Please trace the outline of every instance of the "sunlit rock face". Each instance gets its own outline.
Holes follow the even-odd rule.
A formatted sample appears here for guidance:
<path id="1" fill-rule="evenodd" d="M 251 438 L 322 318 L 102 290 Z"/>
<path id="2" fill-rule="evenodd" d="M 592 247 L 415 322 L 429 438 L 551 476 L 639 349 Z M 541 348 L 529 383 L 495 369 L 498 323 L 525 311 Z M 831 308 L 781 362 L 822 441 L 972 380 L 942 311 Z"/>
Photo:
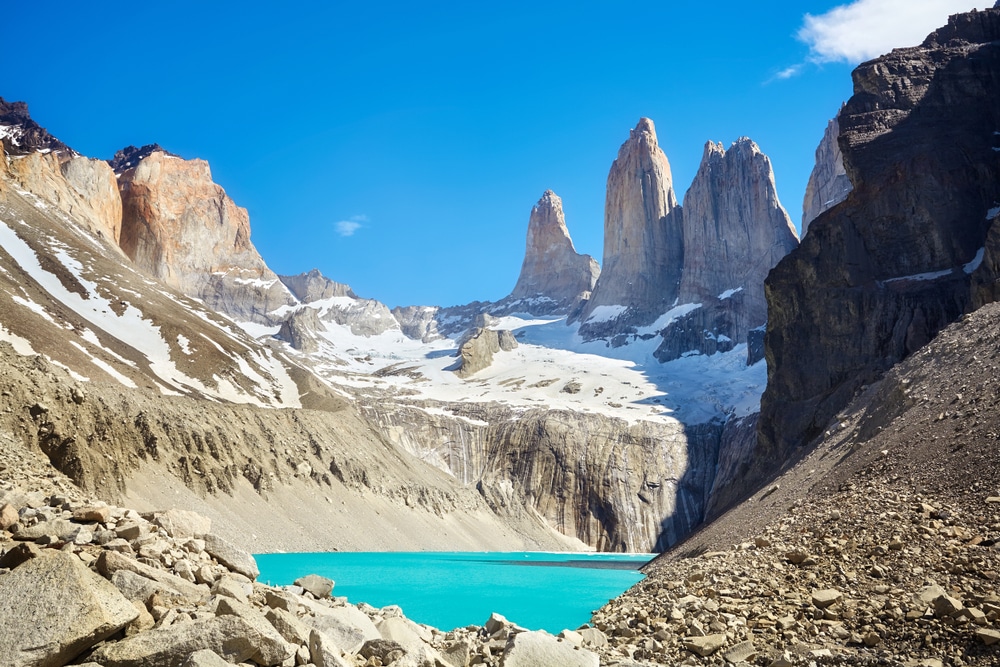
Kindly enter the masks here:
<path id="1" fill-rule="evenodd" d="M 540 314 L 542 310 L 549 312 L 565 312 L 581 300 L 589 297 L 600 273 L 600 269 L 596 261 L 588 255 L 577 253 L 567 227 L 561 199 L 552 190 L 547 190 L 532 209 L 528 227 L 525 255 L 518 280 L 508 299 L 511 303 L 510 308 L 522 307 L 525 312 Z"/>
<path id="2" fill-rule="evenodd" d="M 653 121 L 643 117 L 621 147 L 608 175 L 604 222 L 604 252 L 602 270 L 590 300 L 580 316 L 584 324 L 601 307 L 626 307 L 629 324 L 649 324 L 673 304 L 679 293 L 684 253 L 681 214 L 674 191 L 669 163 L 659 146 Z"/>
<path id="3" fill-rule="evenodd" d="M 188 295 L 201 299 L 212 308 L 239 320 L 271 324 L 270 311 L 296 301 L 262 259 L 250 239 L 249 217 L 246 210 L 236 205 L 212 179 L 208 163 L 200 159 L 184 160 L 154 146 L 141 149 L 129 148 L 119 152 L 112 164 L 117 167 L 123 207 L 121 247 L 140 270 Z"/>
<path id="4" fill-rule="evenodd" d="M 828 124 L 821 141 L 815 152 L 815 164 L 808 181 L 803 203 L 801 235 L 805 235 L 811 222 L 822 213 L 845 199 L 852 187 L 843 164 L 843 158 L 838 141 L 840 130 L 839 113 Z"/>

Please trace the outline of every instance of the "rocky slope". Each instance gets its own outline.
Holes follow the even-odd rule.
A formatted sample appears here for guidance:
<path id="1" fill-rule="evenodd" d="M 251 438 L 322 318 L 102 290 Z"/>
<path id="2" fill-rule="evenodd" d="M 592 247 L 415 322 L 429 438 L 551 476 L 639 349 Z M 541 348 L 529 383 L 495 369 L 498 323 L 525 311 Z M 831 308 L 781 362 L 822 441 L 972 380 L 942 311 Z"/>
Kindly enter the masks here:
<path id="1" fill-rule="evenodd" d="M 861 389 L 898 361 L 916 352 L 949 322 L 997 296 L 997 223 L 1000 199 L 1000 155 L 997 142 L 1000 120 L 1000 46 L 1000 9 L 957 15 L 918 47 L 901 49 L 859 66 L 854 72 L 855 94 L 842 110 L 840 141 L 846 169 L 854 188 L 844 202 L 815 219 L 803 244 L 781 261 L 768 278 L 769 317 L 766 342 L 769 379 L 762 401 L 759 440 L 751 472 L 759 476 L 826 429 L 834 415 Z"/>
<path id="2" fill-rule="evenodd" d="M 840 132 L 839 111 L 837 116 L 830 120 L 815 153 L 815 164 L 808 181 L 803 201 L 803 211 L 801 225 L 801 236 L 805 235 L 811 222 L 822 213 L 845 199 L 852 188 L 844 166 L 843 158 L 838 141 Z"/>
<path id="3" fill-rule="evenodd" d="M 131 147 L 119 153 L 115 161 L 123 209 L 120 246 L 140 271 L 185 294 L 202 300 L 211 308 L 241 321 L 272 324 L 270 312 L 283 305 L 291 305 L 296 301 L 266 265 L 250 241 L 249 219 L 246 210 L 237 206 L 212 179 L 208 164 L 202 160 L 185 160 L 152 146 L 144 150 Z"/>
<path id="4" fill-rule="evenodd" d="M 534 314 L 565 313 L 589 297 L 600 272 L 597 262 L 589 256 L 577 253 L 570 237 L 562 207 L 562 200 L 549 189 L 542 196 L 531 212 L 528 228 L 525 255 L 517 283 L 509 296 L 505 309 L 513 312 L 518 309 Z"/>
<path id="5" fill-rule="evenodd" d="M 702 655 L 697 664 L 722 664 L 743 659 L 753 664 L 819 664 L 916 666 L 995 665 L 1000 645 L 1000 601 L 995 584 L 1000 573 L 1000 466 L 995 452 L 1000 425 L 997 360 L 1000 343 L 1000 304 L 989 304 L 943 330 L 930 344 L 888 372 L 836 415 L 836 422 L 812 450 L 788 465 L 774 482 L 645 568 L 648 577 L 595 615 L 595 624 L 609 635 L 611 646 L 605 655 L 657 664 L 682 664 Z"/>

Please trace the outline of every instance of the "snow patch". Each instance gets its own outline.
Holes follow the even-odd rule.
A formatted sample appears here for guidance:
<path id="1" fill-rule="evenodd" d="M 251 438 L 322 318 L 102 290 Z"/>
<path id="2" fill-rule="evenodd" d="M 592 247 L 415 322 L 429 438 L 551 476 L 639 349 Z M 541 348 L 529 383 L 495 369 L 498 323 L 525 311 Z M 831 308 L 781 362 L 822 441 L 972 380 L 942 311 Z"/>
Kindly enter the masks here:
<path id="1" fill-rule="evenodd" d="M 192 351 L 189 344 L 190 342 L 188 338 L 181 334 L 178 334 L 177 338 L 177 342 L 182 352 L 186 355 L 190 356 L 192 353 Z"/>
<path id="2" fill-rule="evenodd" d="M 743 287 L 741 285 L 740 287 L 729 289 L 725 291 L 718 295 L 719 300 L 723 300 L 728 299 L 739 292 L 743 291 Z"/>
<path id="3" fill-rule="evenodd" d="M 622 315 L 628 308 L 623 305 L 602 305 L 596 307 L 586 321 L 587 324 L 606 322 L 616 319 Z"/>
<path id="4" fill-rule="evenodd" d="M 934 272 L 928 272 L 892 278 L 880 282 L 885 284 L 902 281 L 924 281 L 935 280 L 939 278 L 947 276 L 953 273 L 952 269 L 943 270 Z"/>
<path id="5" fill-rule="evenodd" d="M 990 209 L 989 209 L 986 215 L 986 220 L 991 220 L 997 217 L 1000 213 L 1000 206 L 996 206 Z"/>
<path id="6" fill-rule="evenodd" d="M 980 266 L 984 258 L 985 247 L 978 250 L 974 258 L 968 263 L 964 265 L 963 270 L 966 274 L 971 274 Z"/>
<path id="7" fill-rule="evenodd" d="M 0 324 L 0 341 L 4 341 L 10 343 L 13 347 L 16 353 L 22 356 L 32 356 L 37 354 L 33 348 L 29 340 L 13 333 Z"/>

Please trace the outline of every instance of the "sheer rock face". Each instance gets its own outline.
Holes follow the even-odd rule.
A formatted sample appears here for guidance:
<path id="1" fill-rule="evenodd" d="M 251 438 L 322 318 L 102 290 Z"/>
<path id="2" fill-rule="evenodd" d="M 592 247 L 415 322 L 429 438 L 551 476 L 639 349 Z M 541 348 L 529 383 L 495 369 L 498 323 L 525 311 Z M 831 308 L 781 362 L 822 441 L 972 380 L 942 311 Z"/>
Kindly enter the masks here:
<path id="1" fill-rule="evenodd" d="M 294 304 L 294 300 L 275 274 L 267 267 L 250 240 L 249 218 L 245 209 L 238 207 L 212 179 L 208 164 L 202 160 L 183 160 L 157 149 L 137 159 L 127 160 L 123 164 L 134 164 L 118 174 L 123 206 L 121 247 L 141 271 L 188 295 L 201 299 L 210 307 L 239 320 L 270 324 L 272 320 L 268 313 L 281 306 Z"/>
<path id="2" fill-rule="evenodd" d="M 843 158 L 838 141 L 840 130 L 839 111 L 837 116 L 830 120 L 820 143 L 815 152 L 815 164 L 808 181 L 803 203 L 802 236 L 806 234 L 809 224 L 822 213 L 845 199 L 852 188 L 843 163 Z"/>
<path id="3" fill-rule="evenodd" d="M 535 313 L 541 308 L 549 312 L 570 308 L 583 298 L 588 298 L 601 271 L 597 263 L 591 256 L 577 253 L 570 237 L 562 207 L 562 200 L 550 190 L 545 192 L 531 212 L 528 229 L 525 256 L 517 283 L 509 298 L 513 301 L 520 301 L 529 312 Z"/>
<path id="4" fill-rule="evenodd" d="M 854 188 L 844 202 L 815 220 L 802 244 L 776 267 L 767 280 L 769 319 L 765 345 L 770 379 L 762 400 L 755 473 L 767 475 L 767 468 L 787 458 L 791 450 L 817 436 L 860 387 L 929 341 L 939 330 L 966 312 L 1000 297 L 1000 45 L 1000 9 L 955 15 L 919 47 L 895 50 L 854 70 L 855 94 L 842 111 L 840 142 L 846 169 Z"/>
<path id="5" fill-rule="evenodd" d="M 663 362 L 692 349 L 707 353 L 726 350 L 746 340 L 748 332 L 767 321 L 767 309 L 763 286 L 766 275 L 775 264 L 798 244 L 793 224 L 778 200 L 770 161 L 749 138 L 741 138 L 727 150 L 719 143 L 707 142 L 699 170 L 684 198 L 683 224 L 684 240 L 684 266 L 678 300 L 682 304 L 702 304 L 666 331 L 658 356 Z"/>
<path id="6" fill-rule="evenodd" d="M 52 151 L 28 153 L 13 160 L 8 167 L 11 177 L 20 183 L 25 189 L 50 202 L 89 232 L 102 236 L 116 246 L 120 239 L 122 216 L 122 203 L 115 174 L 105 162 L 69 153 Z"/>
<path id="7" fill-rule="evenodd" d="M 580 331 L 586 335 L 586 320 L 601 306 L 626 306 L 632 324 L 649 324 L 668 309 L 678 296 L 684 255 L 681 214 L 673 189 L 670 167 L 665 155 L 658 145 L 653 121 L 643 117 L 620 149 L 608 175 L 605 211 L 605 239 L 602 271 L 589 302 L 580 315 L 584 325 Z"/>

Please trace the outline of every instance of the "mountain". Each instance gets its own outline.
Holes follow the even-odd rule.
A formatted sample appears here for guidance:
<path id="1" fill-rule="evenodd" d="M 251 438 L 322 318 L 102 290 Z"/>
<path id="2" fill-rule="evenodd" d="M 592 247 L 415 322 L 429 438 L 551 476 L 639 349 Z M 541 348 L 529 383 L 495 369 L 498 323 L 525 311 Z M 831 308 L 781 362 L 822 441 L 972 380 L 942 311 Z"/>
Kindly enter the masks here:
<path id="1" fill-rule="evenodd" d="M 238 207 L 212 179 L 208 163 L 202 160 L 184 160 L 152 145 L 141 149 L 130 147 L 119 152 L 114 160 L 122 201 L 121 248 L 140 271 L 189 296 L 202 300 L 211 308 L 239 320 L 263 324 L 273 324 L 268 313 L 283 305 L 291 305 L 296 301 L 266 264 L 250 241 L 249 217 L 245 209 Z"/>
<path id="2" fill-rule="evenodd" d="M 894 364 L 920 350 L 945 326 L 998 296 L 1000 184 L 1000 45 L 1000 9 L 959 14 L 917 47 L 899 49 L 858 67 L 854 72 L 855 92 L 840 114 L 840 141 L 846 170 L 854 188 L 844 201 L 815 219 L 801 245 L 778 264 L 767 279 L 769 314 L 766 338 L 768 385 L 762 398 L 758 444 L 743 476 L 763 478 L 800 448 L 834 426 L 838 412 L 858 393 Z"/>
<path id="3" fill-rule="evenodd" d="M 679 290 L 684 252 L 682 223 L 678 203 L 674 193 L 669 162 L 658 144 L 654 124 L 649 118 L 642 118 L 621 147 L 608 175 L 604 222 L 604 253 L 601 273 L 590 299 L 580 315 L 585 336 L 597 337 L 606 327 L 601 324 L 614 320 L 620 326 L 649 324 L 675 304 Z"/>
<path id="4" fill-rule="evenodd" d="M 589 297 L 601 270 L 594 258 L 576 252 L 565 221 L 561 199 L 548 189 L 532 209 L 529 220 L 525 255 L 517 283 L 508 298 L 507 310 L 521 308 L 534 314 L 546 314 L 550 312 L 565 312 Z"/>
<path id="5" fill-rule="evenodd" d="M 805 235 L 811 222 L 823 212 L 844 200 L 850 192 L 852 186 L 845 169 L 838 139 L 840 133 L 839 112 L 837 116 L 830 120 L 815 154 L 815 164 L 808 181 L 803 203 L 803 211 L 801 227 L 801 236 Z"/>

